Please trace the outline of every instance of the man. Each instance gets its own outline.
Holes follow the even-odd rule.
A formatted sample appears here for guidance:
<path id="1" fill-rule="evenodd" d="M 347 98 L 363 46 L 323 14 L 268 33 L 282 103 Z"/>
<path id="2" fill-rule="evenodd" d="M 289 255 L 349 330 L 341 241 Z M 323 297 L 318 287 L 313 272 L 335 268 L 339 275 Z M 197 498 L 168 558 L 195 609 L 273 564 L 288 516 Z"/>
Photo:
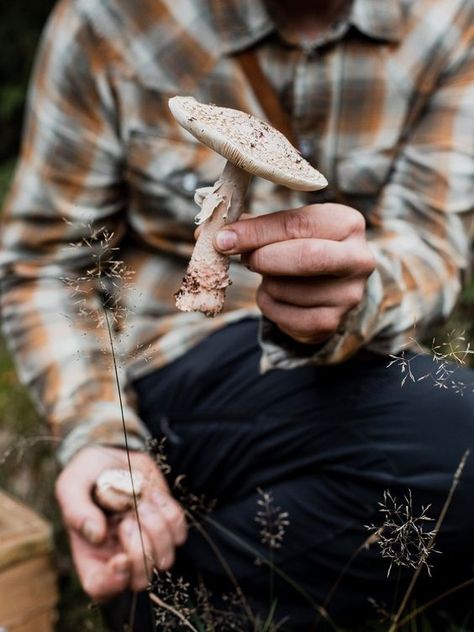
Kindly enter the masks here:
<path id="1" fill-rule="evenodd" d="M 255 552 L 265 555 L 254 520 L 259 490 L 272 491 L 276 504 L 289 513 L 290 524 L 274 563 L 322 605 L 344 566 L 367 537 L 366 524 L 379 521 L 378 503 L 387 489 L 400 498 L 410 490 L 416 507 L 430 503 L 433 517 L 439 515 L 463 452 L 473 444 L 473 374 L 461 369 L 451 380 L 466 385 L 464 398 L 418 378 L 435 370 L 429 357 L 409 358 L 416 379 L 402 387 L 399 367 L 387 368 L 387 358 L 450 313 L 456 302 L 467 265 L 473 194 L 473 100 L 472 3 L 468 0 L 356 0 L 348 2 L 173 0 L 62 0 L 47 28 L 36 68 L 21 159 L 5 214 L 2 257 L 4 329 L 24 380 L 29 383 L 61 443 L 59 454 L 64 467 L 57 484 L 57 495 L 70 536 L 73 556 L 83 587 L 95 601 L 146 587 L 151 563 L 161 571 L 177 565 L 191 579 L 195 566 L 213 592 L 224 584 L 225 573 L 196 529 L 188 533 L 183 509 L 167 486 L 182 475 L 189 490 L 215 500 L 213 538 L 257 612 L 264 613 L 268 600 L 268 575 L 254 564 Z M 234 263 L 232 286 L 224 314 L 211 321 L 199 314 L 177 314 L 173 300 L 193 244 L 194 187 L 213 182 L 223 163 L 212 152 L 191 141 L 170 116 L 166 100 L 177 93 L 266 116 L 257 86 L 241 62 L 241 51 L 252 51 L 267 89 L 275 92 L 303 154 L 326 176 L 331 186 L 316 196 L 290 192 L 262 180 L 254 181 L 248 212 L 259 215 L 226 228 L 215 247 L 243 258 Z M 430 594 L 471 574 L 474 522 L 471 501 L 474 467 L 469 459 L 436 547 L 445 554 L 434 563 Z M 328 607 L 336 621 L 357 622 L 369 613 L 368 597 L 391 603 L 396 582 L 376 546 L 356 556 Z M 112 467 L 128 467 L 125 426 L 132 468 L 146 473 L 139 526 L 132 512 L 112 528 L 91 496 L 99 472 Z M 114 278 L 99 279 L 93 293 L 86 271 L 97 267 L 97 258 L 111 249 L 134 273 L 133 282 L 120 288 L 120 307 L 130 311 L 126 323 L 114 323 L 114 349 L 126 362 L 119 402 L 108 334 L 101 305 L 120 283 Z M 289 616 L 294 629 L 308 629 L 316 612 L 281 580 L 277 582 L 278 616 Z M 143 449 L 148 435 L 167 438 L 168 481 Z M 408 582 L 410 570 L 401 568 L 401 582 Z"/>

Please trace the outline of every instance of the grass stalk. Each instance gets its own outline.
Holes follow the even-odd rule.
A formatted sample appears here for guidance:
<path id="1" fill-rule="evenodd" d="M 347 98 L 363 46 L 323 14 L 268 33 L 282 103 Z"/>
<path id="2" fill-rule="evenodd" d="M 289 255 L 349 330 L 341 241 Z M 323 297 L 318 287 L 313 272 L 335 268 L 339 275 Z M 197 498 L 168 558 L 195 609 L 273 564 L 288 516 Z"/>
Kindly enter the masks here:
<path id="1" fill-rule="evenodd" d="M 199 632 L 188 620 L 181 612 L 172 606 L 168 604 L 156 595 L 153 593 L 149 593 L 150 600 L 160 607 L 172 613 L 176 617 L 180 620 L 183 625 L 194 632 Z"/>
<path id="2" fill-rule="evenodd" d="M 398 625 L 403 626 L 422 613 L 432 606 L 439 602 L 458 591 L 469 586 L 474 584 L 474 577 L 473 577 L 447 590 L 441 594 L 422 605 L 416 608 L 408 615 L 401 620 Z"/>
<path id="3" fill-rule="evenodd" d="M 413 575 L 389 629 L 388 632 L 395 632 L 399 626 L 401 617 L 413 592 L 414 588 L 419 577 L 424 564 L 429 554 L 433 547 L 436 538 L 443 523 L 448 510 L 459 482 L 466 463 L 470 452 L 468 448 L 464 453 L 455 472 L 451 486 L 448 495 L 439 515 L 433 531 L 433 535 L 427 545 L 425 555 L 423 555 Z"/>
<path id="4" fill-rule="evenodd" d="M 226 561 L 213 540 L 189 511 L 185 512 L 191 523 L 206 541 L 219 561 L 232 584 L 233 585 L 240 600 L 243 608 L 247 616 L 254 626 L 256 625 L 256 618 L 239 584 L 232 570 Z"/>
<path id="5" fill-rule="evenodd" d="M 134 513 L 136 517 L 145 572 L 148 578 L 151 574 L 149 567 L 144 543 L 143 532 L 138 506 L 138 497 L 136 491 L 129 448 L 128 433 L 125 421 L 122 392 L 121 391 L 116 354 L 111 325 L 109 316 L 106 306 L 102 306 L 109 340 L 114 375 L 118 396 L 125 447 L 127 458 L 127 464 L 131 482 L 132 489 Z M 133 632 L 137 601 L 137 594 L 134 593 L 131 607 L 129 615 L 128 629 Z M 153 609 L 150 600 L 151 619 L 153 628 L 156 629 Z"/>
<path id="6" fill-rule="evenodd" d="M 288 575 L 273 564 L 274 573 L 280 577 L 299 594 L 307 601 L 310 606 L 326 620 L 335 632 L 340 632 L 340 630 L 332 620 L 329 615 L 322 606 L 317 603 L 303 588 Z M 205 515 L 199 517 L 213 526 L 238 543 L 244 549 L 260 560 L 262 564 L 270 566 L 270 561 L 264 557 L 255 549 L 241 538 L 213 519 Z"/>

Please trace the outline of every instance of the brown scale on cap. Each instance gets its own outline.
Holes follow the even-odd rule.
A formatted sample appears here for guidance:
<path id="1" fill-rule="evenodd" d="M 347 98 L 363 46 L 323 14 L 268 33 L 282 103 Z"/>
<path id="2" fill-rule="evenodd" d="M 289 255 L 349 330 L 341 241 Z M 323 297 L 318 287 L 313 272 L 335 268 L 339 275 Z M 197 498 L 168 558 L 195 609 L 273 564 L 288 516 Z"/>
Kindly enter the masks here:
<path id="1" fill-rule="evenodd" d="M 175 97 L 169 100 L 170 110 L 180 125 L 202 142 L 227 159 L 226 165 L 220 177 L 213 186 L 205 190 L 198 190 L 196 199 L 202 208 L 196 219 L 202 226 L 194 251 L 181 287 L 176 294 L 176 306 L 183 311 L 200 311 L 211 317 L 223 310 L 226 287 L 231 283 L 228 274 L 229 258 L 216 251 L 213 246 L 215 235 L 226 224 L 237 220 L 243 211 L 246 192 L 252 175 L 256 175 L 295 190 L 310 191 L 321 189 L 327 185 L 327 179 L 308 163 L 282 134 L 267 123 L 249 114 L 237 110 L 198 103 L 193 97 Z"/>

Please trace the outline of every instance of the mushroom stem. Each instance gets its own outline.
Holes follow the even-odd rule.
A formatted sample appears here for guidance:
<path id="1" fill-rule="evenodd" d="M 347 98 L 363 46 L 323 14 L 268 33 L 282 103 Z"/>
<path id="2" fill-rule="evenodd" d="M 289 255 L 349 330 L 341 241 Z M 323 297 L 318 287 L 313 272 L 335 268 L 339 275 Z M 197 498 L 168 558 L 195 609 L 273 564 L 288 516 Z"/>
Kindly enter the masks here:
<path id="1" fill-rule="evenodd" d="M 179 290 L 175 295 L 177 308 L 184 312 L 196 311 L 201 312 L 209 316 L 215 316 L 223 310 L 226 288 L 231 283 L 228 273 L 230 262 L 229 257 L 216 251 L 213 244 L 215 236 L 220 229 L 226 224 L 237 220 L 244 210 L 244 202 L 251 176 L 252 175 L 228 161 L 221 175 L 210 191 L 203 200 L 201 210 L 198 216 L 202 222 L 199 235 L 183 281 Z"/>

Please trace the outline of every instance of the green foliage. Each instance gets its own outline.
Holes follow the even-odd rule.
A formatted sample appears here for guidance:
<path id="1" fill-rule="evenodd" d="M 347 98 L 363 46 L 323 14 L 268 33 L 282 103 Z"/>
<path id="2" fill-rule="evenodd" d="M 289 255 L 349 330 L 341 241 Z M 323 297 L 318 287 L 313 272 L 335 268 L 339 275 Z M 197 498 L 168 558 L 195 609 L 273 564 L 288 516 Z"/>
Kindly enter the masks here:
<path id="1" fill-rule="evenodd" d="M 15 2 L 2 2 L 0 26 L 0 40 L 2 44 L 2 53 L 0 57 L 0 127 L 2 131 L 0 143 L 0 163 L 17 154 L 19 134 L 22 123 L 25 97 L 34 54 L 43 25 L 54 4 L 54 0 L 43 0 L 39 2 L 32 0 L 15 0 Z"/>
<path id="2" fill-rule="evenodd" d="M 15 160 L 11 159 L 0 165 L 0 208 L 1 208 L 10 183 L 14 168 Z"/>

